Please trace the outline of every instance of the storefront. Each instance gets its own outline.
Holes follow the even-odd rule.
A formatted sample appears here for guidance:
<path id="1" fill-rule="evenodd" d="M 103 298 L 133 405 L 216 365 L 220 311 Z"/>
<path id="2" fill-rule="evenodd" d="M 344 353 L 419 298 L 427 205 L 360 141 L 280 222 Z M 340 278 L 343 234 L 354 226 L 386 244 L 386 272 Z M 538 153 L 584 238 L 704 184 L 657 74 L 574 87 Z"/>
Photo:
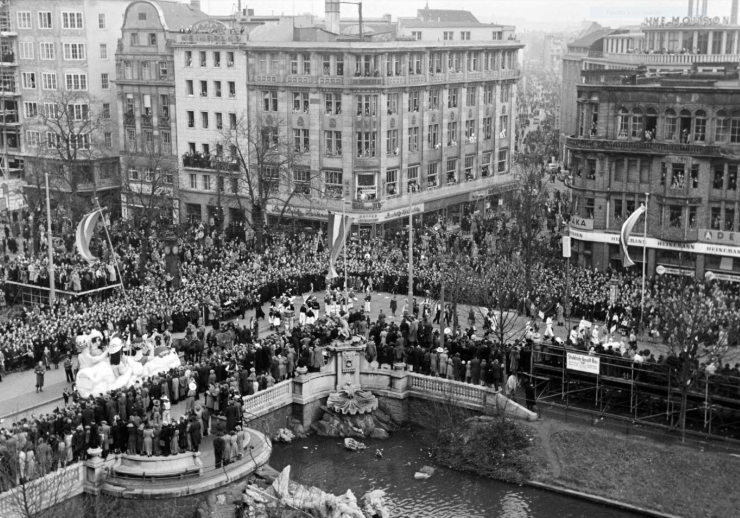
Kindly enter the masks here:
<path id="1" fill-rule="evenodd" d="M 646 268 L 649 276 L 657 273 L 664 275 L 692 275 L 702 279 L 707 272 L 712 272 L 714 278 L 731 282 L 740 282 L 740 246 L 725 243 L 740 241 L 740 234 L 700 230 L 698 242 L 672 242 L 650 237 L 630 236 L 628 250 L 631 259 L 641 270 L 644 252 L 647 260 Z M 573 253 L 572 262 L 582 267 L 604 269 L 608 266 L 616 270 L 622 269 L 622 261 L 618 233 L 580 230 L 570 226 Z"/>

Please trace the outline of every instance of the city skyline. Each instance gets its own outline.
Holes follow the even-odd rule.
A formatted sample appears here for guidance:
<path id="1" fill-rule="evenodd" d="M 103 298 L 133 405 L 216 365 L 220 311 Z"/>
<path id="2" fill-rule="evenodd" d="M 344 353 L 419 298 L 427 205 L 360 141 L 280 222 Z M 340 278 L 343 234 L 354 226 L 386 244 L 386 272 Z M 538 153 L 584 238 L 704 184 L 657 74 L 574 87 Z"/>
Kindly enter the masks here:
<path id="1" fill-rule="evenodd" d="M 557 29 L 573 26 L 584 20 L 595 21 L 605 26 L 615 27 L 640 24 L 645 17 L 661 17 L 685 16 L 687 11 L 687 0 L 655 0 L 649 3 L 638 0 L 624 0 L 617 5 L 609 0 L 503 0 L 496 2 L 494 11 L 489 0 L 468 0 L 458 5 L 460 9 L 470 11 L 482 22 L 516 24 L 518 29 L 539 29 L 541 25 L 563 25 Z M 242 8 L 254 9 L 256 15 L 287 15 L 310 13 L 323 18 L 324 4 L 323 0 L 283 0 L 279 2 L 263 0 L 242 0 Z M 391 13 L 393 18 L 415 16 L 417 9 L 421 9 L 428 5 L 430 9 L 448 9 L 449 5 L 438 0 L 398 0 L 393 2 L 380 0 L 363 3 L 363 16 L 368 17 L 377 17 Z M 231 14 L 236 8 L 237 0 L 202 0 L 202 10 L 214 15 Z M 731 0 L 710 0 L 708 7 L 708 16 L 730 16 Z M 342 17 L 350 18 L 358 16 L 356 8 L 342 3 Z"/>

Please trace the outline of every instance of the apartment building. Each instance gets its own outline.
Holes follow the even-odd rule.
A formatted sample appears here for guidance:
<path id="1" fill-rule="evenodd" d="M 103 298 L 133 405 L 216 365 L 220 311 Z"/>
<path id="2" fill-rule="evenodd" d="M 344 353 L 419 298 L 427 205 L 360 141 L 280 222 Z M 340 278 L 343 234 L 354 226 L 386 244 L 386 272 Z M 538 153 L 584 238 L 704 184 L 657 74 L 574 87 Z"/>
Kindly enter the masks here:
<path id="1" fill-rule="evenodd" d="M 55 191 L 72 192 L 82 196 L 110 197 L 107 204 L 117 204 L 120 181 L 118 169 L 118 114 L 115 85 L 115 53 L 123 13 L 131 0 L 5 0 L 3 8 L 7 15 L 2 18 L 7 30 L 2 32 L 2 94 L 5 113 L 2 130 L 3 172 L 6 179 L 25 179 L 25 189 L 35 189 L 38 185 L 38 175 L 47 170 L 52 172 L 52 187 Z M 65 155 L 58 150 L 63 141 L 69 141 L 71 151 Z M 72 156 L 76 157 L 74 167 L 59 167 Z"/>
<path id="2" fill-rule="evenodd" d="M 634 230 L 629 245 L 631 260 L 642 263 L 643 231 L 647 237 L 647 274 L 694 275 L 702 279 L 709 271 L 715 278 L 740 283 L 740 196 L 738 192 L 740 141 L 740 88 L 736 66 L 727 72 L 662 75 L 657 77 L 644 71 L 583 71 L 585 84 L 577 86 L 577 133 L 564 139 L 574 174 L 572 185 L 574 217 L 571 222 L 570 234 L 573 239 L 573 261 L 588 268 L 621 268 L 618 233 L 625 219 L 649 197 L 646 230 L 641 222 Z"/>
<path id="3" fill-rule="evenodd" d="M 125 11 L 115 58 L 116 68 L 115 84 L 119 92 L 116 109 L 122 116 L 118 120 L 119 138 L 117 144 L 121 151 L 122 179 L 122 216 L 126 219 L 136 220 L 137 213 L 149 219 L 157 217 L 164 221 L 180 221 L 179 165 L 177 140 L 178 126 L 177 101 L 191 106 L 204 100 L 200 97 L 196 99 L 180 96 L 176 90 L 176 68 L 172 46 L 180 35 L 192 30 L 192 26 L 209 19 L 199 8 L 199 2 L 188 3 L 140 0 L 131 3 Z"/>

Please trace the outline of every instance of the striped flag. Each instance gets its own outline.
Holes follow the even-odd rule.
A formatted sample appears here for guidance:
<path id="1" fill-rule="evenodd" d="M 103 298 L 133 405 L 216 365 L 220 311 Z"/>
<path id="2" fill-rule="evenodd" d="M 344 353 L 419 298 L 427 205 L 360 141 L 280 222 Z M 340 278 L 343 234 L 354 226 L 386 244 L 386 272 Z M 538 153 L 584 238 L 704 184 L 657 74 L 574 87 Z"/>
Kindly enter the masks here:
<path id="1" fill-rule="evenodd" d="M 328 244 L 330 252 L 329 278 L 332 279 L 339 276 L 336 271 L 334 265 L 345 242 L 350 230 L 352 222 L 349 216 L 330 212 L 328 218 Z"/>
<path id="2" fill-rule="evenodd" d="M 640 216 L 644 214 L 646 210 L 645 205 L 642 205 L 632 213 L 623 224 L 620 234 L 620 244 L 623 266 L 626 267 L 632 267 L 635 263 L 629 258 L 628 247 L 629 238 L 633 228 Z"/>
<path id="3" fill-rule="evenodd" d="M 101 214 L 99 209 L 84 216 L 78 225 L 76 235 L 76 245 L 79 253 L 85 261 L 91 264 L 95 263 L 99 261 L 89 250 L 89 246 L 93 232 Z"/>

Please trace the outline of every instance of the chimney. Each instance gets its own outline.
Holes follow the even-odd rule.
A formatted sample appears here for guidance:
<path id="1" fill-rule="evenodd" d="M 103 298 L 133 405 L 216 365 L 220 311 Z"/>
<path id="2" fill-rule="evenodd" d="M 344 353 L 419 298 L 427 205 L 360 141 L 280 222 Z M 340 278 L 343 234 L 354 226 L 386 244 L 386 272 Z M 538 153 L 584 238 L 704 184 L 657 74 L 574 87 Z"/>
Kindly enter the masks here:
<path id="1" fill-rule="evenodd" d="M 190 0 L 190 4 L 193 9 L 199 11 L 201 11 L 201 0 Z"/>
<path id="2" fill-rule="evenodd" d="M 336 34 L 340 34 L 340 5 L 339 0 L 325 0 L 325 29 L 329 32 Z"/>
<path id="3" fill-rule="evenodd" d="M 738 0 L 732 0 L 730 23 L 733 25 L 737 25 L 738 21 Z"/>

